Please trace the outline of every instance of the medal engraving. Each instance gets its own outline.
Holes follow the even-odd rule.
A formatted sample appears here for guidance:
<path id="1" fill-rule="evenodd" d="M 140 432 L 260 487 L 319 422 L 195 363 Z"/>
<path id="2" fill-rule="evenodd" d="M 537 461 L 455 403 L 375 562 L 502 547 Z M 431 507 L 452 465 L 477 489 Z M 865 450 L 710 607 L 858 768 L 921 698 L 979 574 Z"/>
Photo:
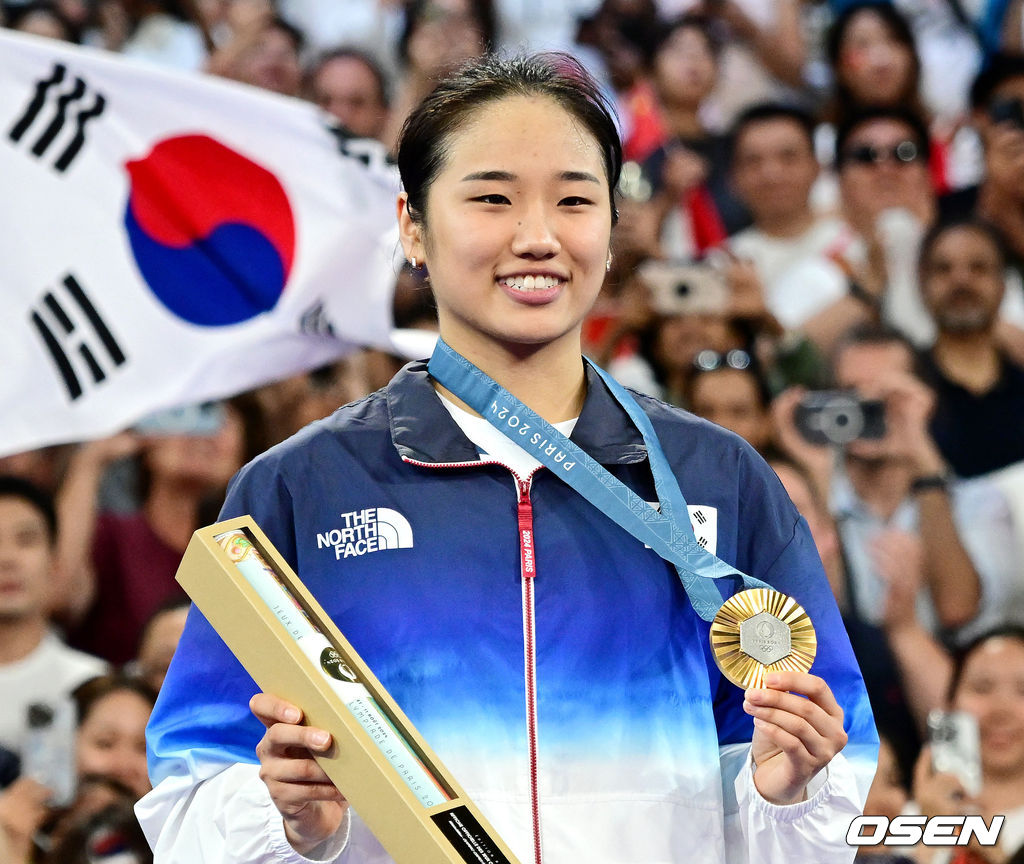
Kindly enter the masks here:
<path id="1" fill-rule="evenodd" d="M 755 660 L 767 666 L 780 661 L 790 654 L 792 641 L 789 627 L 776 617 L 766 612 L 762 612 L 740 623 L 740 647 L 743 652 Z"/>
<path id="2" fill-rule="evenodd" d="M 769 671 L 809 671 L 816 653 L 816 638 L 813 626 L 806 612 L 792 598 L 771 589 L 757 588 L 741 591 L 723 603 L 711 625 L 710 636 L 713 656 L 724 676 L 733 683 L 744 688 L 763 686 L 764 676 Z"/>

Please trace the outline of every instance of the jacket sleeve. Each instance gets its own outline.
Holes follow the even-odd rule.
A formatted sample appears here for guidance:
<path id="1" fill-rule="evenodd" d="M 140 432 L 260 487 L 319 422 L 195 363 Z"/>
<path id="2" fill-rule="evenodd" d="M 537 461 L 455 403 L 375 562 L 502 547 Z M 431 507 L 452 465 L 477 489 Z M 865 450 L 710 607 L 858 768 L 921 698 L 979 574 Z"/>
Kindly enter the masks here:
<path id="1" fill-rule="evenodd" d="M 285 836 L 282 819 L 259 775 L 259 765 L 236 763 L 205 780 L 194 783 L 187 777 L 168 777 L 136 805 L 136 814 L 154 851 L 154 864 L 289 864 L 342 864 L 350 857 L 344 853 L 348 841 L 351 818 L 347 815 L 338 832 L 305 857 L 295 851 Z"/>
<path id="2" fill-rule="evenodd" d="M 159 864 L 278 862 L 302 864 L 310 860 L 296 853 L 285 838 L 282 821 L 260 776 L 255 749 L 265 730 L 249 710 L 248 701 L 259 689 L 197 608 L 193 607 L 147 728 L 148 771 L 155 789 L 139 803 L 137 812 Z M 250 513 L 287 559 L 294 563 L 294 541 L 290 495 L 280 473 L 257 461 L 244 469 L 232 482 L 221 519 Z M 320 860 L 338 860 L 348 832 L 348 819 L 342 832 L 318 850 Z"/>
<path id="3" fill-rule="evenodd" d="M 736 861 L 785 860 L 852 861 L 854 851 L 844 842 L 850 821 L 861 812 L 876 768 L 878 741 L 872 713 L 861 674 L 807 524 L 796 511 L 777 477 L 759 458 L 749 454 L 739 474 L 744 493 L 739 522 L 744 528 L 738 544 L 735 565 L 798 601 L 813 622 L 817 637 L 817 652 L 811 671 L 826 681 L 843 711 L 848 744 L 811 783 L 807 800 L 796 805 L 776 806 L 763 799 L 753 785 L 748 747 L 753 733 L 752 719 L 742 709 L 743 691 L 719 675 L 715 692 L 715 714 L 721 748 L 727 828 L 730 822 L 742 832 L 747 857 L 736 857 Z M 711 657 L 708 666 L 718 672 Z"/>
<path id="4" fill-rule="evenodd" d="M 851 820 L 862 812 L 862 798 L 858 790 L 858 778 L 849 761 L 840 753 L 808 783 L 807 800 L 791 805 L 775 805 L 763 798 L 754 785 L 748 745 L 731 745 L 722 749 L 721 757 L 724 786 L 726 862 L 794 861 L 827 861 L 831 864 L 843 864 L 854 860 L 858 848 L 847 845 L 846 838 Z"/>

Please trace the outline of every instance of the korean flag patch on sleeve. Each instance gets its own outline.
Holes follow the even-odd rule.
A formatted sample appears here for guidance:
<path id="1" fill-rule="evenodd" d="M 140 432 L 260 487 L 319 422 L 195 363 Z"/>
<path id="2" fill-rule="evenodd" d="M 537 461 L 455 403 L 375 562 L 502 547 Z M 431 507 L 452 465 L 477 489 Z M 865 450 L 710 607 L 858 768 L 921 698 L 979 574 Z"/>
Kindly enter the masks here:
<path id="1" fill-rule="evenodd" d="M 697 543 L 713 555 L 716 554 L 717 544 L 717 508 L 704 505 L 688 505 L 688 512 Z"/>

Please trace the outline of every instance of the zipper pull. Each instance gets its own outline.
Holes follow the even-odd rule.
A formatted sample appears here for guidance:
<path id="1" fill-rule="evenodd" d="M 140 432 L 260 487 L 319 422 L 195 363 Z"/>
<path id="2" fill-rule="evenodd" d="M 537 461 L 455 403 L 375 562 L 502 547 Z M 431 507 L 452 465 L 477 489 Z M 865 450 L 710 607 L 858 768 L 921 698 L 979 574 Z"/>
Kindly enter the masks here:
<path id="1" fill-rule="evenodd" d="M 536 565 L 534 548 L 532 504 L 530 498 L 530 486 L 529 482 L 518 480 L 519 490 L 519 499 L 517 507 L 518 524 L 520 535 L 521 571 L 524 578 L 533 578 L 536 574 Z"/>

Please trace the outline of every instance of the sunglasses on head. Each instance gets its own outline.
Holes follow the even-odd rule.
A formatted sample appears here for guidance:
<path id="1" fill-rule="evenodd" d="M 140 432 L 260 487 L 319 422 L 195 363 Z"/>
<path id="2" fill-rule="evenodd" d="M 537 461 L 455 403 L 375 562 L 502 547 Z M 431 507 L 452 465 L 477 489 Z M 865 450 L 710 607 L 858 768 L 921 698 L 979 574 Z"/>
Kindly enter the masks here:
<path id="1" fill-rule="evenodd" d="M 843 153 L 843 164 L 852 162 L 863 165 L 874 165 L 890 160 L 900 164 L 909 164 L 918 160 L 922 157 L 922 151 L 914 141 L 908 139 L 901 141 L 892 147 L 877 147 L 873 145 L 861 145 L 850 148 Z"/>
<path id="2" fill-rule="evenodd" d="M 752 358 L 747 352 L 740 349 L 733 349 L 723 353 L 708 349 L 700 351 L 694 359 L 693 365 L 696 370 L 703 372 L 709 372 L 724 368 L 730 368 L 736 370 L 746 370 L 752 365 Z"/>

